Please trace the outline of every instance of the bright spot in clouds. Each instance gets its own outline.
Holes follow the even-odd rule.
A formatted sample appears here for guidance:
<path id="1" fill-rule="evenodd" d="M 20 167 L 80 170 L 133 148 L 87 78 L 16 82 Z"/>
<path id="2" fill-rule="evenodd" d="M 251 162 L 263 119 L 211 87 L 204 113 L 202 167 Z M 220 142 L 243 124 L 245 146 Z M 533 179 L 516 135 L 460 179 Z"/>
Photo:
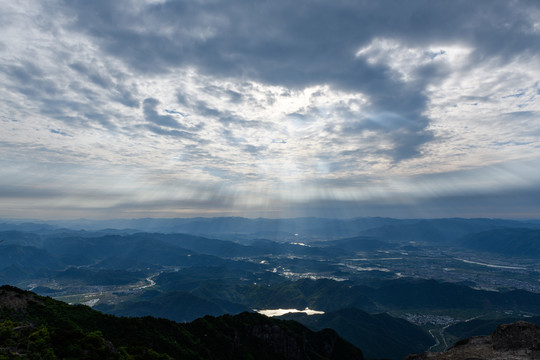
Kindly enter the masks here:
<path id="1" fill-rule="evenodd" d="M 356 53 L 356 57 L 361 58 L 365 58 L 368 63 L 372 65 L 384 64 L 394 71 L 398 73 L 401 79 L 406 82 L 415 80 L 414 74 L 417 70 L 429 65 L 454 67 L 454 69 L 462 65 L 466 65 L 467 56 L 473 51 L 471 49 L 457 45 L 410 48 L 396 40 L 381 38 L 376 38 L 367 46 L 362 48 Z"/>

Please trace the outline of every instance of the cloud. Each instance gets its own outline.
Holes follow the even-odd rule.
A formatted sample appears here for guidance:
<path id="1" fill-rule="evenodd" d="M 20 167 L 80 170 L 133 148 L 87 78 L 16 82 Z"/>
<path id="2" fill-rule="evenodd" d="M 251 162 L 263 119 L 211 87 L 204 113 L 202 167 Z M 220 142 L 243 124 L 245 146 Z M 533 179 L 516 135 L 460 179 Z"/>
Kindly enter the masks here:
<path id="1" fill-rule="evenodd" d="M 329 84 L 337 89 L 365 93 L 369 99 L 369 111 L 377 118 L 393 112 L 406 119 L 388 139 L 396 144 L 388 154 L 398 161 L 418 156 L 423 145 L 434 139 L 429 127 L 430 119 L 424 115 L 428 100 L 426 93 L 427 87 L 445 77 L 453 63 L 460 62 L 470 52 L 470 63 L 483 61 L 480 56 L 498 57 L 501 62 L 509 61 L 525 51 L 531 51 L 530 41 L 539 34 L 526 32 L 533 29 L 532 19 L 509 3 L 493 5 L 482 2 L 449 4 L 442 2 L 381 3 L 351 2 L 301 2 L 294 5 L 282 2 L 259 4 L 239 1 L 211 3 L 173 2 L 141 4 L 135 7 L 120 3 L 94 2 L 70 2 L 65 4 L 77 18 L 72 28 L 94 38 L 104 52 L 120 59 L 137 71 L 166 74 L 179 67 L 191 66 L 208 75 L 222 77 L 247 77 L 264 83 L 298 89 L 318 84 Z M 220 91 L 234 103 L 240 102 L 239 92 L 207 87 L 206 92 Z M 217 110 L 200 102 L 197 107 L 202 116 L 220 117 Z M 174 126 L 170 118 L 167 123 Z"/>
<path id="2" fill-rule="evenodd" d="M 183 201 L 204 212 L 204 207 L 224 210 L 225 206 L 271 213 L 287 208 L 336 207 L 357 211 L 384 211 L 376 202 L 394 201 L 398 210 L 399 200 L 432 206 L 447 195 L 471 206 L 465 195 L 483 194 L 487 175 L 501 186 L 490 185 L 493 196 L 516 190 L 506 171 L 495 171 L 489 166 L 505 167 L 520 161 L 534 161 L 540 157 L 539 87 L 540 35 L 540 6 L 534 1 L 497 2 L 487 1 L 338 1 L 255 2 L 248 0 L 222 1 L 52 1 L 46 2 L 8 3 L 0 16 L 0 30 L 4 35 L 0 47 L 0 154 L 7 165 L 26 173 L 37 162 L 51 167 L 40 166 L 47 181 L 65 180 L 66 197 L 76 208 L 76 191 L 68 190 L 86 176 L 68 176 L 78 164 L 85 164 L 88 179 L 101 170 L 100 185 L 116 189 L 117 168 L 141 177 L 126 180 L 131 200 L 95 203 L 92 208 L 135 206 L 164 214 Z M 186 191 L 159 212 L 162 197 L 194 182 L 207 189 L 192 192 L 199 197 L 228 199 L 221 204 L 195 199 Z M 529 179 L 531 166 L 513 169 L 518 178 Z M 14 176 L 0 184 L 9 190 L 22 177 Z M 26 189 L 37 189 L 39 180 L 29 178 Z M 22 163 L 33 164 L 24 169 L 17 166 Z"/>
<path id="3" fill-rule="evenodd" d="M 247 152 L 255 155 L 267 149 L 267 146 L 257 146 L 248 144 L 244 146 L 244 150 Z"/>
<path id="4" fill-rule="evenodd" d="M 70 68 L 82 74 L 88 78 L 91 82 L 103 88 L 107 88 L 113 86 L 112 81 L 101 74 L 95 70 L 89 69 L 83 64 L 79 62 L 76 62 L 69 65 Z"/>
<path id="5" fill-rule="evenodd" d="M 64 136 L 69 136 L 68 134 L 60 130 L 52 129 L 51 128 L 50 132 L 56 134 L 58 134 Z"/>
<path id="6" fill-rule="evenodd" d="M 180 138 L 194 138 L 193 134 L 190 133 L 185 131 L 174 130 L 170 130 L 164 129 L 160 127 L 151 125 L 148 125 L 147 128 L 149 130 L 153 133 L 160 135 L 175 137 Z"/>
<path id="7" fill-rule="evenodd" d="M 146 98 L 143 103 L 143 109 L 145 117 L 147 121 L 155 124 L 161 126 L 173 128 L 185 128 L 175 120 L 173 116 L 167 115 L 159 115 L 155 108 L 159 105 L 159 101 L 153 98 Z"/>

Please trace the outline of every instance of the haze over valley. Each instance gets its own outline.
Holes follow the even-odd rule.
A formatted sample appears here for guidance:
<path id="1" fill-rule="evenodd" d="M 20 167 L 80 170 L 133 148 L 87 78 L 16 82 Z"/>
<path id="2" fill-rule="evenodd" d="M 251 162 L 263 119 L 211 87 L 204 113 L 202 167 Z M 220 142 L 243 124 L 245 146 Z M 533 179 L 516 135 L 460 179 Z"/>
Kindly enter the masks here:
<path id="1" fill-rule="evenodd" d="M 247 311 L 296 320 L 315 330 L 331 327 L 370 357 L 400 359 L 411 353 L 446 349 L 470 328 L 453 331 L 455 326 L 481 320 L 493 325 L 512 319 L 539 320 L 540 288 L 538 262 L 540 258 L 540 222 L 486 219 L 418 219 L 360 218 L 344 220 L 317 218 L 274 219 L 220 218 L 193 218 L 189 219 L 161 219 L 49 222 L 3 222 L 0 226 L 0 271 L 1 281 L 73 304 L 83 304 L 104 312 L 122 316 L 152 316 L 182 322 L 189 322 L 207 315 L 238 314 Z M 110 229 L 113 223 L 129 225 L 129 228 Z M 190 229 L 196 234 L 178 232 Z M 156 227 L 169 231 L 156 232 Z"/>

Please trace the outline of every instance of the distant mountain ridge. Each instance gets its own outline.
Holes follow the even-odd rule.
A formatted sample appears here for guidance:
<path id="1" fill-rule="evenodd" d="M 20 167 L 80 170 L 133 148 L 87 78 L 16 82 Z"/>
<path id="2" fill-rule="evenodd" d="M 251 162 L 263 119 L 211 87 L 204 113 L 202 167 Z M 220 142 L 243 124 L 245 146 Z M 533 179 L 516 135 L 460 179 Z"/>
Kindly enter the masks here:
<path id="1" fill-rule="evenodd" d="M 373 217 L 344 219 L 310 218 L 269 219 L 265 218 L 252 219 L 239 217 L 217 217 L 215 218 L 156 218 L 93 220 L 84 219 L 74 220 L 41 221 L 37 222 L 0 220 L 0 230 L 16 230 L 54 232 L 62 228 L 66 229 L 94 231 L 106 229 L 124 230 L 130 233 L 139 232 L 185 233 L 204 236 L 218 236 L 222 238 L 248 239 L 260 237 L 278 240 L 299 238 L 308 239 L 315 236 L 336 239 L 361 235 L 375 236 L 383 240 L 407 240 L 403 236 L 435 241 L 450 241 L 470 233 L 506 227 L 511 228 L 533 228 L 540 229 L 540 222 L 536 221 L 495 219 L 467 219 L 457 218 L 435 219 L 400 219 Z"/>
<path id="2" fill-rule="evenodd" d="M 490 230 L 466 235 L 460 239 L 459 244 L 472 250 L 502 254 L 512 256 L 522 256 L 532 258 L 540 258 L 540 229 L 516 228 L 509 229 L 504 229 Z"/>

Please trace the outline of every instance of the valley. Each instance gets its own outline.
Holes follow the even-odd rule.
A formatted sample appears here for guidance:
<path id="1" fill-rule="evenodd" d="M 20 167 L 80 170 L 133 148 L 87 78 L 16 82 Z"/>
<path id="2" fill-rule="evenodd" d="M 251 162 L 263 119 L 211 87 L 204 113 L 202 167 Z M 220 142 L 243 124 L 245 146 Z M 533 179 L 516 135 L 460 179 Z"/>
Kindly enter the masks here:
<path id="1" fill-rule="evenodd" d="M 239 235 L 235 241 L 232 233 L 194 234 L 109 230 L 94 231 L 12 224 L 1 224 L 0 282 L 30 290 L 70 304 L 83 304 L 103 312 L 121 316 L 152 316 L 184 323 L 209 315 L 216 316 L 256 311 L 279 318 L 295 320 L 316 331 L 329 327 L 363 350 L 368 357 L 398 359 L 415 352 L 446 350 L 467 331 L 455 327 L 480 321 L 504 322 L 508 319 L 537 319 L 540 312 L 540 270 L 536 253 L 537 240 L 533 237 L 521 252 L 508 255 L 489 246 L 478 249 L 477 239 L 483 239 L 485 232 L 500 227 L 507 233 L 527 231 L 540 233 L 536 223 L 459 219 L 420 221 L 414 226 L 413 220 L 377 219 L 377 227 L 371 229 L 374 219 L 365 219 L 343 225 L 340 234 L 357 233 L 352 237 L 318 236 L 320 225 L 311 229 L 304 220 L 288 233 L 266 233 L 271 239 L 258 238 L 259 232 Z M 455 230 L 449 235 L 446 229 L 451 226 Z"/>

